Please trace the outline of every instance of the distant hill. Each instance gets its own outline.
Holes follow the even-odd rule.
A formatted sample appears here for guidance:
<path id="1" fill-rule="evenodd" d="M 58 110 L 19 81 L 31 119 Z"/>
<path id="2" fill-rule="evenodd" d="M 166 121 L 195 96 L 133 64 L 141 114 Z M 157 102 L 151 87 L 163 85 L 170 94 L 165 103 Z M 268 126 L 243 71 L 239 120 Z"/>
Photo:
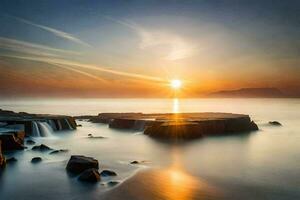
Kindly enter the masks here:
<path id="1" fill-rule="evenodd" d="M 212 93 L 209 94 L 208 97 L 229 97 L 236 98 L 240 97 L 253 98 L 258 97 L 273 98 L 286 97 L 286 95 L 282 93 L 279 89 L 275 88 L 240 88 L 242 89 L 232 90 L 228 90 L 220 91 Z"/>

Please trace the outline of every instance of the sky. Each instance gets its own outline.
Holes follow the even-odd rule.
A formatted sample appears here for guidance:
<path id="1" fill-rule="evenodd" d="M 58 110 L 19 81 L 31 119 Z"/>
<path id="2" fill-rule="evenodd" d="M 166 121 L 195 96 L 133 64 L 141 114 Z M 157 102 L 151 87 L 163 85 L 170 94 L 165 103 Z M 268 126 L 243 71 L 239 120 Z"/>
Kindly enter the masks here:
<path id="1" fill-rule="evenodd" d="M 182 97 L 200 97 L 215 91 L 254 87 L 275 87 L 290 95 L 300 96 L 300 1 L 296 0 L 223 0 L 157 0 L 147 1 L 141 0 L 99 1 L 72 0 L 68 1 L 58 0 L 0 0 L 0 98 L 11 97 L 150 97 L 169 97 L 174 95 L 169 83 L 171 80 L 178 79 L 182 81 L 182 87 L 180 93 Z"/>

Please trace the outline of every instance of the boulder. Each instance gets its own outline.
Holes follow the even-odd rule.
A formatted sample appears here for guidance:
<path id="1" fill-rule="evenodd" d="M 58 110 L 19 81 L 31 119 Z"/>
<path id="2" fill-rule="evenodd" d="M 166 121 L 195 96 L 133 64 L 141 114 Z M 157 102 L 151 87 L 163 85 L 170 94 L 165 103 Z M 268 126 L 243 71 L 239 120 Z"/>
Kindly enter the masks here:
<path id="1" fill-rule="evenodd" d="M 282 126 L 282 124 L 280 122 L 276 121 L 270 121 L 269 124 L 271 125 L 278 126 Z"/>
<path id="2" fill-rule="evenodd" d="M 91 168 L 86 170 L 82 173 L 81 173 L 78 179 L 79 180 L 85 182 L 97 182 L 101 180 L 100 175 L 97 169 Z"/>
<path id="3" fill-rule="evenodd" d="M 20 131 L 16 132 L 9 132 L 1 133 L 0 135 L 0 139 L 2 143 L 2 150 L 4 151 L 19 150 L 23 150 L 24 148 L 24 142 L 25 132 L 23 131 Z"/>
<path id="4" fill-rule="evenodd" d="M 109 170 L 104 170 L 99 174 L 102 176 L 117 176 L 117 173 L 113 171 Z"/>
<path id="5" fill-rule="evenodd" d="M 73 155 L 68 162 L 66 169 L 67 171 L 72 173 L 75 174 L 79 174 L 88 169 L 94 168 L 95 169 L 99 169 L 99 165 L 97 160 L 91 157 L 88 157 L 80 155 Z"/>
<path id="6" fill-rule="evenodd" d="M 37 145 L 33 147 L 32 146 L 32 150 L 41 151 L 47 151 L 54 150 L 46 145 L 42 144 L 41 145 Z"/>
<path id="7" fill-rule="evenodd" d="M 2 155 L 1 144 L 1 140 L 0 143 L 0 172 L 1 170 L 1 169 L 5 167 L 6 163 L 6 160 L 3 154 Z"/>
<path id="8" fill-rule="evenodd" d="M 49 153 L 50 154 L 55 154 L 68 152 L 68 150 L 66 149 L 58 149 L 60 150 L 55 150 Z"/>
<path id="9" fill-rule="evenodd" d="M 11 157 L 11 158 L 6 159 L 6 163 L 13 163 L 17 162 L 17 159 L 15 157 Z"/>
<path id="10" fill-rule="evenodd" d="M 33 159 L 32 157 L 31 163 L 38 163 L 42 161 L 42 158 L 40 157 L 34 157 Z"/>

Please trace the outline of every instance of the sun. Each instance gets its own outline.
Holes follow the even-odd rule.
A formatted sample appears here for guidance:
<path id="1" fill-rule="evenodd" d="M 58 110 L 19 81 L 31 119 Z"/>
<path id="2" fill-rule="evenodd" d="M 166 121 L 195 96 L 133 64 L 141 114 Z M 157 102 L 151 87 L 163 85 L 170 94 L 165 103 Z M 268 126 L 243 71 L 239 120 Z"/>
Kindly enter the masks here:
<path id="1" fill-rule="evenodd" d="M 170 81 L 170 85 L 173 89 L 177 89 L 181 88 L 182 85 L 182 81 L 177 79 L 172 80 Z"/>

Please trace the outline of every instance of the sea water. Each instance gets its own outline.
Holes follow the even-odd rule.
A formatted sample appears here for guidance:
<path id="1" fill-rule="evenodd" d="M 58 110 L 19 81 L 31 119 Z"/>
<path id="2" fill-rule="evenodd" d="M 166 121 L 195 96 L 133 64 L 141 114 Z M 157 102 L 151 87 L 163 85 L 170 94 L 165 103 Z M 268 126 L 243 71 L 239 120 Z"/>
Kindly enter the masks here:
<path id="1" fill-rule="evenodd" d="M 300 99 L 294 99 L 49 99 L 15 99 L 0 101 L 0 108 L 20 112 L 74 115 L 95 115 L 102 112 L 135 112 L 154 113 L 177 112 L 226 112 L 248 114 L 258 125 L 260 130 L 246 135 L 213 137 L 178 143 L 166 143 L 151 138 L 136 131 L 124 131 L 108 128 L 107 124 L 95 124 L 84 121 L 76 121 L 83 126 L 73 131 L 64 131 L 54 133 L 56 137 L 44 138 L 35 138 L 36 144 L 45 144 L 55 149 L 69 149 L 67 153 L 53 154 L 32 151 L 30 144 L 28 149 L 5 154 L 7 158 L 14 156 L 19 160 L 15 163 L 9 163 L 0 176 L 0 199 L 85 199 L 123 199 L 127 197 L 134 199 L 249 199 L 287 199 L 292 200 L 300 198 Z M 102 178 L 101 182 L 96 184 L 85 184 L 78 181 L 76 177 L 69 175 L 65 169 L 68 159 L 75 154 L 91 156 L 99 160 L 100 170 L 109 169 L 114 171 L 119 175 L 111 178 Z M 36 156 L 44 158 L 41 163 L 33 164 L 29 161 Z M 277 127 L 269 125 L 268 121 L 278 121 L 284 125 Z M 108 181 L 119 181 L 118 185 L 110 186 Z M 136 165 L 130 164 L 134 159 L 143 163 Z M 88 134 L 95 136 L 102 136 L 105 138 L 89 138 Z"/>

